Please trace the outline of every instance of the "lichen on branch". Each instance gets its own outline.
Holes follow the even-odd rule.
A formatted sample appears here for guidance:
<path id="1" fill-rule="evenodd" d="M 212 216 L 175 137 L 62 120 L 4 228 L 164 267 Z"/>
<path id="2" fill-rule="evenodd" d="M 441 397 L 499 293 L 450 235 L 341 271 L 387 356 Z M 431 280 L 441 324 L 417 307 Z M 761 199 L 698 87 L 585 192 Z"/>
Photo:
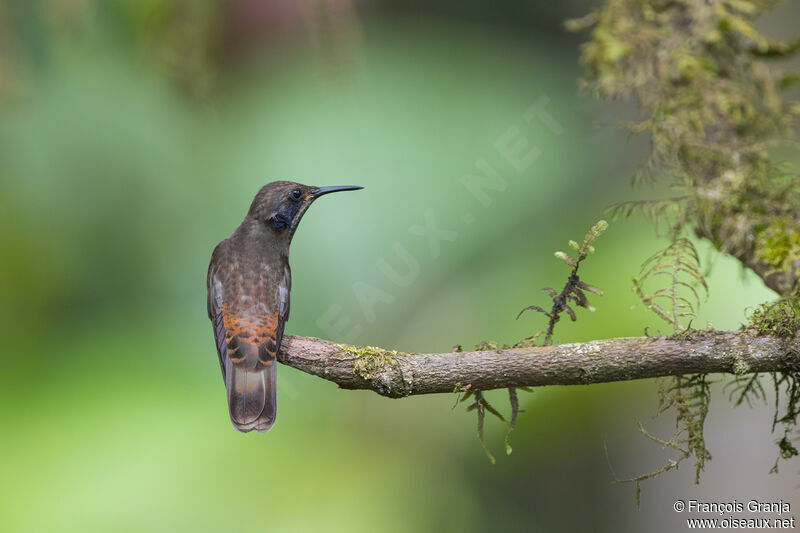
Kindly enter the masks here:
<path id="1" fill-rule="evenodd" d="M 744 366 L 751 372 L 782 372 L 791 365 L 800 365 L 800 339 L 757 335 L 753 330 L 734 331 L 695 331 L 690 334 L 674 337 L 642 337 L 620 338 L 559 345 L 500 348 L 478 351 L 431 353 L 412 353 L 387 360 L 379 372 L 370 373 L 370 380 L 353 371 L 358 356 L 334 343 L 316 338 L 286 336 L 278 356 L 281 362 L 305 372 L 331 381 L 343 388 L 369 390 L 390 398 L 400 398 L 412 395 L 439 393 L 451 394 L 460 387 L 483 391 L 512 387 L 559 385 L 580 385 L 701 373 L 721 373 L 736 374 Z"/>

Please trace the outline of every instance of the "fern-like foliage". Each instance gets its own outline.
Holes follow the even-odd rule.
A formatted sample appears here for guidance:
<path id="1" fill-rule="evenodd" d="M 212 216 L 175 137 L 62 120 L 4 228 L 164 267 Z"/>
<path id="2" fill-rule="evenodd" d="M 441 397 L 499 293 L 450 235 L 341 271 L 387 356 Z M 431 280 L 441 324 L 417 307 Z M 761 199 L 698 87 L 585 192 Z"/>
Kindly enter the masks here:
<path id="1" fill-rule="evenodd" d="M 777 0 L 606 0 L 596 10 L 582 18 L 566 21 L 567 30 L 576 31 L 592 28 L 591 38 L 582 46 L 582 61 L 587 69 L 583 84 L 603 98 L 633 98 L 642 113 L 641 119 L 626 125 L 633 134 L 647 134 L 651 151 L 634 177 L 634 183 L 654 182 L 670 188 L 680 196 L 663 200 L 630 202 L 614 206 L 611 212 L 625 217 L 639 211 L 655 223 L 657 232 L 669 236 L 674 243 L 648 260 L 633 287 L 644 306 L 668 323 L 679 339 L 700 304 L 700 289 L 708 293 L 693 246 L 680 236 L 689 231 L 709 241 L 719 252 L 731 255 L 753 271 L 782 298 L 777 303 L 762 306 L 751 318 L 751 326 L 761 334 L 796 337 L 800 331 L 800 174 L 795 166 L 777 162 L 772 147 L 783 146 L 796 154 L 800 107 L 797 91 L 785 91 L 800 82 L 795 63 L 787 62 L 800 54 L 800 38 L 778 43 L 756 29 L 755 20 L 781 2 Z M 676 407 L 678 427 L 684 429 L 685 442 L 653 440 L 696 457 L 699 472 L 708 456 L 701 434 L 708 398 L 705 376 L 694 375 L 676 378 L 662 395 L 662 404 Z M 774 425 L 782 425 L 785 433 L 778 443 L 781 458 L 799 454 L 790 439 L 800 412 L 800 373 L 788 367 L 772 376 L 776 394 Z M 762 400 L 766 396 L 757 375 L 737 374 L 727 388 L 736 405 Z M 628 480 L 638 482 L 678 466 L 678 461 L 647 475 Z"/>
<path id="2" fill-rule="evenodd" d="M 641 214 L 654 226 L 659 236 L 668 236 L 674 240 L 688 222 L 686 204 L 689 199 L 688 195 L 660 199 L 648 200 L 636 200 L 621 202 L 610 206 L 607 210 L 613 219 L 622 218 L 629 218 L 635 214 Z"/>
<path id="3" fill-rule="evenodd" d="M 766 402 L 766 393 L 760 381 L 760 374 L 756 373 L 745 375 L 737 375 L 724 386 L 723 391 L 728 393 L 728 399 L 737 407 L 745 403 L 751 408 L 757 403 Z"/>
<path id="4" fill-rule="evenodd" d="M 565 313 L 574 321 L 578 318 L 571 304 L 594 311 L 586 296 L 586 292 L 603 295 L 601 290 L 582 281 L 578 275 L 579 266 L 594 250 L 593 242 L 608 228 L 608 222 L 601 220 L 587 232 L 582 244 L 570 240 L 569 245 L 576 253 L 575 258 L 562 251 L 555 252 L 555 256 L 572 269 L 566 283 L 559 293 L 547 286 L 543 289 L 549 294 L 553 302 L 551 310 L 547 311 L 538 306 L 532 305 L 521 310 L 517 316 L 517 320 L 527 310 L 534 310 L 544 314 L 549 318 L 547 328 L 514 344 L 515 348 L 536 346 L 538 339 L 544 335 L 544 345 L 551 345 L 555 324 L 559 321 L 561 313 Z M 507 456 L 511 454 L 510 436 L 515 427 L 518 416 L 522 411 L 519 406 L 517 389 L 532 392 L 529 387 L 508 388 L 508 397 L 511 410 L 508 420 L 488 402 L 482 391 L 473 390 L 468 386 L 456 387 L 457 399 L 453 407 L 472 398 L 473 402 L 467 406 L 467 411 L 475 411 L 477 415 L 477 432 L 480 443 L 491 463 L 495 464 L 495 458 L 485 443 L 484 428 L 486 413 L 493 415 L 506 425 L 505 448 Z M 505 349 L 510 348 L 508 344 L 501 345 L 494 341 L 483 341 L 474 346 L 473 350 L 478 351 Z M 462 351 L 462 345 L 456 345 L 452 350 L 458 352 Z"/>
<path id="5" fill-rule="evenodd" d="M 777 472 L 780 460 L 790 459 L 798 455 L 798 451 L 793 442 L 797 420 L 800 415 L 800 366 L 793 362 L 793 358 L 788 358 L 781 372 L 773 372 L 771 376 L 775 397 L 772 431 L 775 432 L 778 426 L 782 426 L 783 436 L 775 442 L 778 446 L 778 456 L 771 471 Z M 800 295 L 796 291 L 794 295 L 783 297 L 774 302 L 762 304 L 750 314 L 749 327 L 759 334 L 790 338 L 796 338 L 800 332 Z M 742 395 L 746 393 L 750 396 L 756 396 L 755 391 L 761 399 L 766 400 L 763 389 L 756 391 L 743 389 Z M 757 379 L 755 375 L 751 379 Z"/>
<path id="6" fill-rule="evenodd" d="M 792 433 L 796 426 L 798 417 L 800 413 L 800 366 L 795 363 L 787 363 L 785 370 L 780 373 L 773 373 L 772 377 L 774 388 L 775 400 L 772 429 L 773 433 L 779 424 L 783 426 L 783 436 L 777 442 L 779 453 L 771 472 L 777 473 L 779 461 L 783 459 L 789 459 L 798 455 L 798 451 L 791 439 Z M 780 401 L 783 396 L 783 402 Z"/>
<path id="7" fill-rule="evenodd" d="M 586 292 L 602 295 L 602 290 L 581 280 L 578 273 L 581 263 L 595 250 L 593 244 L 596 240 L 608 227 L 608 223 L 604 220 L 600 220 L 587 233 L 581 245 L 574 241 L 570 240 L 568 245 L 577 253 L 575 258 L 562 251 L 557 251 L 554 255 L 568 266 L 571 270 L 566 283 L 559 293 L 549 286 L 542 289 L 548 293 L 553 303 L 549 312 L 537 305 L 531 305 L 522 309 L 517 316 L 518 320 L 526 310 L 532 310 L 544 314 L 549 318 L 547 329 L 538 333 L 522 342 L 533 340 L 544 334 L 544 345 L 551 345 L 555 325 L 560 319 L 562 313 L 566 313 L 572 321 L 577 321 L 577 316 L 570 304 L 585 308 L 590 311 L 594 311 L 587 298 Z"/>
<path id="8" fill-rule="evenodd" d="M 527 392 L 532 392 L 532 388 L 526 387 L 508 388 L 510 415 L 507 419 L 495 408 L 491 404 L 481 391 L 473 389 L 468 385 L 456 387 L 457 397 L 453 409 L 460 403 L 473 399 L 472 403 L 467 406 L 467 412 L 475 410 L 477 417 L 477 432 L 479 441 L 490 462 L 495 465 L 496 460 L 486 444 L 484 436 L 484 429 L 486 412 L 493 415 L 506 425 L 505 446 L 506 455 L 510 455 L 513 450 L 510 444 L 510 436 L 515 427 L 519 413 L 524 412 L 520 409 L 517 388 Z M 473 351 L 484 351 L 511 348 L 507 344 L 501 345 L 494 341 L 483 341 L 473 347 Z M 461 345 L 456 345 L 453 350 L 457 352 L 463 351 Z"/>
<path id="9" fill-rule="evenodd" d="M 693 457 L 695 458 L 696 483 L 699 483 L 701 473 L 705 466 L 705 461 L 711 459 L 711 455 L 705 445 L 704 434 L 704 423 L 708 413 L 710 401 L 710 386 L 705 374 L 676 376 L 668 385 L 662 387 L 660 394 L 659 414 L 671 408 L 677 409 L 676 424 L 678 432 L 673 439 L 677 449 L 681 451 L 682 455 L 678 462 Z"/>
<path id="10" fill-rule="evenodd" d="M 677 452 L 677 457 L 669 460 L 660 467 L 652 471 L 629 478 L 620 479 L 611 469 L 616 483 L 635 483 L 637 504 L 640 504 L 641 490 L 641 483 L 672 470 L 677 470 L 680 464 L 690 458 L 695 457 L 695 482 L 698 483 L 706 461 L 711 459 L 711 455 L 706 447 L 704 437 L 704 425 L 708 412 L 710 400 L 710 385 L 705 374 L 681 376 L 665 382 L 660 388 L 660 402 L 658 415 L 671 408 L 677 410 L 675 435 L 668 439 L 661 439 L 651 434 L 639 423 L 639 429 L 642 435 L 664 448 Z"/>
<path id="11" fill-rule="evenodd" d="M 684 329 L 681 320 L 695 318 L 701 302 L 696 286 L 702 287 L 707 296 L 708 288 L 700 267 L 700 261 L 696 250 L 691 241 L 685 238 L 678 238 L 666 248 L 655 253 L 643 263 L 641 276 L 633 279 L 634 290 L 643 305 L 673 327 L 675 334 Z M 645 291 L 645 284 L 656 277 L 669 277 L 669 283 L 651 292 Z"/>
<path id="12" fill-rule="evenodd" d="M 701 299 L 698 287 L 708 293 L 707 283 L 702 273 L 698 254 L 692 242 L 685 238 L 676 238 L 669 246 L 655 253 L 643 263 L 641 276 L 633 279 L 634 290 L 643 305 L 661 319 L 671 325 L 676 336 L 680 337 L 688 328 L 683 325 L 683 320 L 696 318 Z M 638 503 L 641 491 L 641 482 L 678 467 L 684 461 L 693 457 L 695 461 L 696 483 L 698 483 L 706 461 L 712 458 L 705 444 L 704 425 L 710 404 L 710 389 L 706 374 L 693 374 L 674 377 L 663 382 L 659 390 L 659 415 L 670 409 L 675 409 L 677 431 L 670 439 L 664 440 L 653 436 L 640 425 L 640 430 L 645 437 L 667 448 L 678 452 L 678 456 L 654 471 L 620 481 L 635 482 Z M 666 279 L 666 283 L 651 292 L 646 291 L 646 285 L 656 285 L 655 280 Z M 748 383 L 740 393 L 744 395 L 755 385 Z"/>

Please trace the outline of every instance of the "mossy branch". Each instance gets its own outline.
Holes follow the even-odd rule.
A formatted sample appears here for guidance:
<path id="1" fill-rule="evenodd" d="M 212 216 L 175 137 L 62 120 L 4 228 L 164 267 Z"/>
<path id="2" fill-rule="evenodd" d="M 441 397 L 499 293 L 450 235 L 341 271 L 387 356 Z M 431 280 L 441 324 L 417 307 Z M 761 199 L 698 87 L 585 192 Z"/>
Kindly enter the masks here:
<path id="1" fill-rule="evenodd" d="M 792 65 L 774 63 L 796 56 L 800 48 L 800 36 L 780 44 L 757 30 L 754 21 L 780 3 L 776 1 L 702 0 L 651 1 L 606 0 L 601 7 L 582 18 L 567 22 L 567 30 L 576 31 L 592 28 L 590 39 L 582 46 L 582 61 L 587 69 L 583 84 L 605 98 L 633 98 L 642 113 L 640 118 L 626 127 L 634 134 L 648 134 L 651 152 L 633 179 L 636 183 L 657 182 L 680 194 L 668 199 L 620 204 L 614 211 L 627 216 L 636 211 L 644 212 L 662 233 L 665 225 L 673 240 L 689 228 L 721 252 L 730 254 L 761 277 L 766 285 L 782 296 L 794 295 L 800 286 L 800 184 L 797 166 L 778 161 L 770 146 L 786 146 L 795 154 L 800 105 L 795 92 L 785 92 L 800 80 Z M 793 160 L 782 155 L 783 162 Z"/>
<path id="2" fill-rule="evenodd" d="M 727 373 L 738 375 L 756 372 L 783 372 L 788 368 L 800 367 L 800 339 L 758 335 L 748 330 L 721 332 L 693 332 L 674 337 L 651 337 L 619 338 L 582 343 L 462 352 L 430 353 L 426 354 L 397 352 L 375 348 L 363 349 L 355 356 L 353 348 L 346 350 L 341 345 L 315 338 L 289 336 L 284 339 L 279 356 L 281 362 L 302 371 L 331 381 L 343 388 L 371 390 L 383 396 L 397 398 L 418 394 L 451 393 L 455 390 L 488 390 L 511 387 L 590 384 L 690 374 Z"/>

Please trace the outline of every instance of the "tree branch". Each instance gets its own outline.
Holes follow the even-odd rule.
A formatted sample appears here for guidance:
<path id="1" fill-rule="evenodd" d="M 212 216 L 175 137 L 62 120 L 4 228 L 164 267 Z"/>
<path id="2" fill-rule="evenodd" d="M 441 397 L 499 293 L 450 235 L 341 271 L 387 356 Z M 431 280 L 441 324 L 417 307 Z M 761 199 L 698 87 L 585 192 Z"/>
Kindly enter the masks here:
<path id="1" fill-rule="evenodd" d="M 329 380 L 346 389 L 368 389 L 384 396 L 395 398 L 418 394 L 445 393 L 466 389 L 475 390 L 530 386 L 589 384 L 697 373 L 722 373 L 743 374 L 753 372 L 781 371 L 789 363 L 797 364 L 800 359 L 800 340 L 755 335 L 748 330 L 718 332 L 693 332 L 675 337 L 650 337 L 620 338 L 562 345 L 469 352 L 455 352 L 432 354 L 399 354 L 381 349 L 352 347 L 314 338 L 288 336 L 284 338 L 279 356 L 281 362 L 307 373 Z"/>

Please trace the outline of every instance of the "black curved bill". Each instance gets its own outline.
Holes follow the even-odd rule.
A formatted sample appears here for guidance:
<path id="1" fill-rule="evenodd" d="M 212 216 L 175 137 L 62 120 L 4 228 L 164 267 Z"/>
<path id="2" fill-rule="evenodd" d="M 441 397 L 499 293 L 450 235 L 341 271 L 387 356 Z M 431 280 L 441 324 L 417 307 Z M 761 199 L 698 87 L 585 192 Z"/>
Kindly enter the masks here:
<path id="1" fill-rule="evenodd" d="M 364 189 L 360 186 L 327 186 L 325 187 L 320 187 L 312 191 L 311 194 L 316 198 L 325 194 L 342 191 L 347 191 Z"/>

